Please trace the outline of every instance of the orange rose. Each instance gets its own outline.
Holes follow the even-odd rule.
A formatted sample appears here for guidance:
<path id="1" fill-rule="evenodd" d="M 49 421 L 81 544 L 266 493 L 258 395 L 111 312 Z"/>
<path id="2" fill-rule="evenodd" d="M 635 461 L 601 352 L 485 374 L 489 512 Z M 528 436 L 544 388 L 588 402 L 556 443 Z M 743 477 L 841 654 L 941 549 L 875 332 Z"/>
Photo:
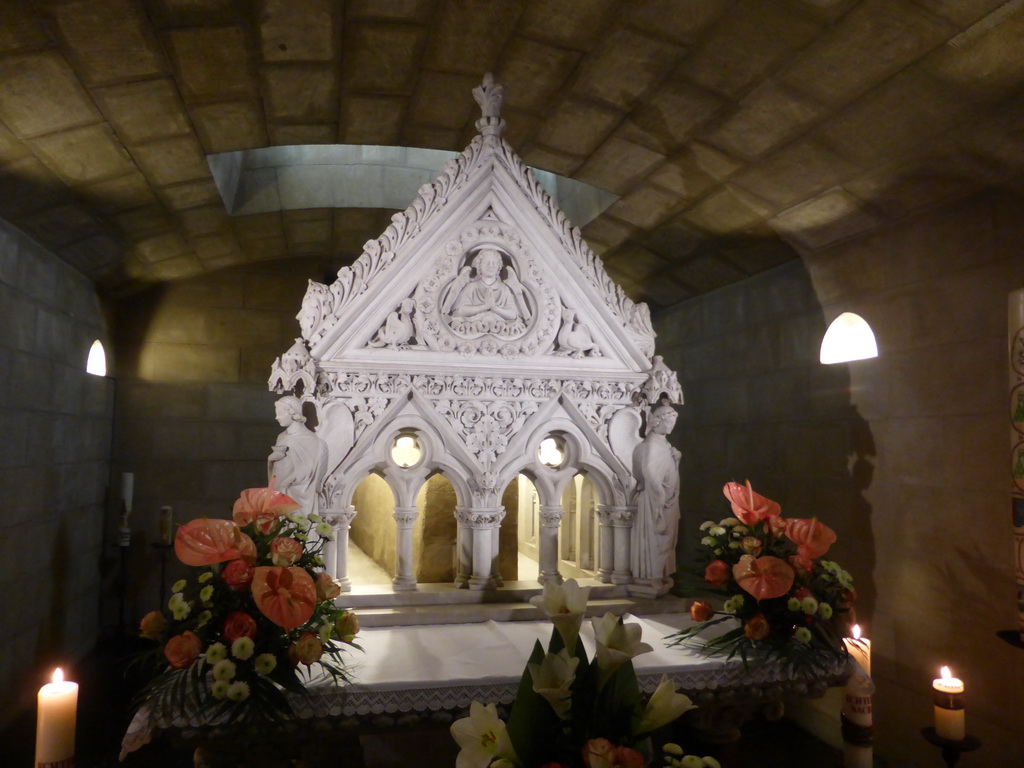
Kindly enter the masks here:
<path id="1" fill-rule="evenodd" d="M 341 594 L 341 589 L 335 582 L 327 572 L 320 572 L 316 574 L 315 584 L 317 601 L 322 602 L 336 598 Z"/>
<path id="2" fill-rule="evenodd" d="M 193 663 L 202 649 L 202 644 L 198 636 L 193 631 L 186 631 L 181 634 L 170 638 L 164 648 L 164 655 L 171 667 L 177 669 L 185 669 Z"/>
<path id="3" fill-rule="evenodd" d="M 159 611 L 154 610 L 146 614 L 142 619 L 140 623 L 140 636 L 147 639 L 159 641 L 167 630 L 169 625 L 163 614 Z"/>
<path id="4" fill-rule="evenodd" d="M 287 630 L 295 629 L 305 623 L 312 616 L 316 602 L 316 592 L 313 580 L 303 568 L 293 567 L 259 566 L 255 568 L 252 586 L 252 593 L 257 606 L 262 613 L 272 621 Z"/>
<path id="5" fill-rule="evenodd" d="M 780 505 L 752 491 L 751 485 L 748 480 L 745 486 L 732 482 L 726 483 L 723 489 L 723 493 L 730 502 L 734 514 L 745 525 L 752 526 L 759 522 L 779 515 L 781 511 Z"/>
<path id="6" fill-rule="evenodd" d="M 241 611 L 232 611 L 226 617 L 224 623 L 222 632 L 224 639 L 231 643 L 242 637 L 254 638 L 258 631 L 256 623 L 252 616 L 245 612 Z"/>
<path id="7" fill-rule="evenodd" d="M 744 626 L 744 633 L 747 638 L 754 641 L 759 641 L 765 639 L 771 631 L 767 620 L 763 614 L 757 614 L 749 619 Z"/>
<path id="8" fill-rule="evenodd" d="M 295 539 L 286 537 L 279 537 L 272 540 L 270 548 L 271 560 L 275 566 L 284 567 L 290 566 L 297 562 L 302 556 L 303 552 L 303 547 L 301 543 Z"/>
<path id="9" fill-rule="evenodd" d="M 230 589 L 234 591 L 243 591 L 249 588 L 252 582 L 254 570 L 253 566 L 240 559 L 229 562 L 221 571 L 220 576 Z"/>
<path id="10" fill-rule="evenodd" d="M 256 556 L 255 543 L 233 522 L 228 520 L 203 518 L 189 522 L 179 528 L 174 543 L 175 553 L 184 564 L 192 566 L 203 566 L 241 558 L 249 562 L 255 562 Z"/>
<path id="11" fill-rule="evenodd" d="M 316 662 L 321 658 L 323 651 L 322 643 L 317 635 L 313 632 L 305 631 L 299 638 L 289 649 L 289 657 L 307 665 L 308 666 Z"/>
<path id="12" fill-rule="evenodd" d="M 751 555 L 743 555 L 737 564 L 733 565 L 732 573 L 739 586 L 758 600 L 775 598 L 786 594 L 793 585 L 795 578 L 795 572 L 785 561 L 773 556 L 764 556 L 757 558 Z"/>
<path id="13" fill-rule="evenodd" d="M 799 555 L 793 555 L 788 558 L 788 562 L 794 569 L 799 576 L 804 577 L 809 576 L 813 573 L 814 565 L 813 561 L 809 558 Z"/>
<path id="14" fill-rule="evenodd" d="M 606 739 L 602 738 L 588 740 L 583 746 L 581 754 L 584 763 L 587 768 L 645 768 L 646 762 L 641 754 L 632 749 L 624 747 L 618 747 Z"/>
<path id="15" fill-rule="evenodd" d="M 336 619 L 335 626 L 335 630 L 338 636 L 343 642 L 352 643 L 360 629 L 358 618 L 354 612 L 346 610 Z"/>
<path id="16" fill-rule="evenodd" d="M 275 530 L 281 518 L 298 509 L 300 505 L 286 495 L 276 490 L 271 487 L 264 488 L 254 488 L 243 491 L 233 507 L 232 518 L 241 527 L 253 523 L 262 534 L 269 535 Z"/>
<path id="17" fill-rule="evenodd" d="M 728 564 L 721 560 L 715 560 L 706 567 L 705 574 L 705 580 L 714 586 L 719 587 L 725 586 L 729 582 L 731 574 Z"/>
<path id="18" fill-rule="evenodd" d="M 689 611 L 691 618 L 697 622 L 703 622 L 708 620 L 714 616 L 715 610 L 711 604 L 705 601 L 695 600 L 691 605 Z"/>
<path id="19" fill-rule="evenodd" d="M 786 534 L 788 538 L 798 545 L 798 554 L 811 559 L 823 556 L 837 539 L 836 533 L 827 526 L 814 519 L 791 519 L 787 522 Z"/>

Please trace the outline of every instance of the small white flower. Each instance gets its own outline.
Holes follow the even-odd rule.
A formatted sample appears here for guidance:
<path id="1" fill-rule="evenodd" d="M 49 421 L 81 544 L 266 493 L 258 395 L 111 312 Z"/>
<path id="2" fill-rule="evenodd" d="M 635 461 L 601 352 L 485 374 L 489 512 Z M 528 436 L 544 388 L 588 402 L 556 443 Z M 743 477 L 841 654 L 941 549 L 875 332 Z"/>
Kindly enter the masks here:
<path id="1" fill-rule="evenodd" d="M 264 653 L 257 656 L 254 663 L 255 668 L 258 673 L 266 675 L 273 671 L 277 665 L 277 658 L 272 654 L 268 653 Z"/>
<path id="2" fill-rule="evenodd" d="M 232 701 L 239 702 L 248 698 L 250 694 L 249 685 L 243 681 L 235 681 L 229 685 L 227 692 L 227 698 Z"/>
<path id="3" fill-rule="evenodd" d="M 214 664 L 212 673 L 215 680 L 232 680 L 236 673 L 236 665 L 231 661 L 227 659 L 223 659 Z"/>
<path id="4" fill-rule="evenodd" d="M 809 596 L 801 599 L 801 608 L 804 613 L 808 615 L 812 615 L 816 613 L 818 609 L 818 601 L 813 597 Z"/>
<path id="5" fill-rule="evenodd" d="M 710 535 L 715 536 L 722 536 L 726 534 L 726 529 L 720 526 L 713 526 L 708 531 Z"/>
<path id="6" fill-rule="evenodd" d="M 828 603 L 821 603 L 819 607 L 819 613 L 823 619 L 828 620 L 832 617 L 833 613 L 833 607 Z"/>
<path id="7" fill-rule="evenodd" d="M 715 525 L 714 521 L 706 520 L 700 525 L 699 530 L 703 531 L 707 531 L 707 530 Z"/>
<path id="8" fill-rule="evenodd" d="M 670 742 L 663 745 L 663 750 L 665 753 L 680 756 L 684 754 L 684 751 L 681 746 L 675 743 Z"/>
<path id="9" fill-rule="evenodd" d="M 175 620 L 180 621 L 186 618 L 189 614 L 191 610 L 191 606 L 186 602 L 182 602 L 172 607 L 172 615 Z"/>
<path id="10" fill-rule="evenodd" d="M 227 697 L 229 685 L 228 681 L 220 680 L 212 682 L 211 689 L 211 694 L 218 699 L 223 699 Z"/>
<path id="11" fill-rule="evenodd" d="M 212 571 L 204 571 L 198 578 L 198 583 L 204 583 L 210 581 L 214 575 Z"/>
<path id="12" fill-rule="evenodd" d="M 206 625 L 210 621 L 212 617 L 212 613 L 208 610 L 204 610 L 198 615 L 197 620 L 197 627 L 202 627 Z"/>
<path id="13" fill-rule="evenodd" d="M 680 763 L 681 768 L 704 768 L 705 764 L 703 758 L 695 755 L 688 755 L 681 758 Z"/>
<path id="14" fill-rule="evenodd" d="M 231 652 L 234 657 L 241 660 L 246 660 L 252 657 L 255 647 L 253 640 L 248 637 L 241 637 L 232 642 Z"/>
<path id="15" fill-rule="evenodd" d="M 701 544 L 704 546 L 713 547 L 716 545 L 717 541 L 714 537 L 705 537 L 701 539 Z"/>
<path id="16" fill-rule="evenodd" d="M 210 644 L 206 651 L 205 656 L 206 659 L 209 663 L 214 664 L 226 658 L 227 658 L 227 647 L 222 643 L 216 642 L 211 644 Z"/>
<path id="17" fill-rule="evenodd" d="M 736 541 L 731 541 L 728 545 L 729 549 L 739 549 L 741 546 L 740 542 Z"/>
<path id="18" fill-rule="evenodd" d="M 313 523 L 318 523 L 322 522 L 322 518 L 318 515 L 314 513 L 310 513 L 308 516 L 309 521 Z"/>
<path id="19" fill-rule="evenodd" d="M 806 627 L 798 627 L 794 633 L 794 638 L 799 642 L 805 645 L 811 642 L 812 636 L 810 629 Z"/>
<path id="20" fill-rule="evenodd" d="M 704 764 L 705 768 L 721 768 L 721 765 L 719 761 L 713 757 L 709 756 L 704 756 Z"/>
<path id="21" fill-rule="evenodd" d="M 636 728 L 636 734 L 648 733 L 674 721 L 684 713 L 696 707 L 690 698 L 683 694 L 677 693 L 671 680 L 663 674 L 660 682 L 648 701 L 639 723 Z"/>
<path id="22" fill-rule="evenodd" d="M 214 589 L 212 585 L 205 585 L 200 591 L 199 596 L 200 600 L 204 603 L 209 603 L 213 595 Z"/>
<path id="23" fill-rule="evenodd" d="M 183 594 L 179 591 L 175 591 L 172 595 L 168 601 L 168 607 L 172 610 L 181 605 L 186 604 Z"/>
<path id="24" fill-rule="evenodd" d="M 787 607 L 790 611 L 797 612 L 801 611 L 802 609 L 801 603 L 800 599 L 794 597 L 790 597 L 787 602 Z"/>
<path id="25" fill-rule="evenodd" d="M 531 663 L 527 664 L 532 680 L 534 691 L 548 701 L 560 719 L 567 718 L 572 702 L 571 686 L 575 679 L 575 672 L 580 658 L 576 656 L 569 656 L 567 649 L 563 648 L 557 653 L 546 653 L 540 664 Z"/>
<path id="26" fill-rule="evenodd" d="M 187 585 L 187 581 L 184 579 L 179 579 L 171 586 L 172 592 L 179 593 L 184 591 Z"/>
<path id="27" fill-rule="evenodd" d="M 315 529 L 317 534 L 323 539 L 327 541 L 333 540 L 334 536 L 333 528 L 330 524 L 323 522 L 317 524 Z"/>
<path id="28" fill-rule="evenodd" d="M 734 517 L 729 517 L 720 521 L 718 525 L 725 526 L 736 526 L 740 525 L 740 521 Z"/>

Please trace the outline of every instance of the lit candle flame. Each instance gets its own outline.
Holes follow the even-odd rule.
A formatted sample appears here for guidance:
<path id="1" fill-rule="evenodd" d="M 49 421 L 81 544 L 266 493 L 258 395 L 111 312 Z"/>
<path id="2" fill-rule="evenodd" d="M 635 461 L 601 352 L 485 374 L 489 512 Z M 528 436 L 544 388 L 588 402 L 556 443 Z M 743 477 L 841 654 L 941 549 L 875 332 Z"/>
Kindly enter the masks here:
<path id="1" fill-rule="evenodd" d="M 852 628 L 852 636 L 855 640 L 859 640 L 861 637 L 861 629 L 859 624 L 854 624 Z"/>
<path id="2" fill-rule="evenodd" d="M 942 679 L 952 679 L 951 669 L 947 666 L 942 666 L 940 672 Z"/>
<path id="3" fill-rule="evenodd" d="M 52 678 L 52 683 L 62 683 L 64 678 L 63 679 L 63 674 L 62 669 L 59 667 L 55 669 Z"/>

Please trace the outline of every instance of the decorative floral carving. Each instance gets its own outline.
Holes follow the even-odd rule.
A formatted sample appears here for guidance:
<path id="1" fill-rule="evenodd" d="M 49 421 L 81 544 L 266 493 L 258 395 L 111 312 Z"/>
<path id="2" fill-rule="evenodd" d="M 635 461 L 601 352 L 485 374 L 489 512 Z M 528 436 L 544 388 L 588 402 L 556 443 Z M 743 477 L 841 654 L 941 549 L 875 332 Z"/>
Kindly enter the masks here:
<path id="1" fill-rule="evenodd" d="M 433 405 L 462 436 L 467 447 L 484 466 L 491 466 L 504 451 L 512 437 L 538 408 L 538 404 L 534 402 L 483 401 L 474 399 L 462 401 L 454 400 L 440 400 Z"/>

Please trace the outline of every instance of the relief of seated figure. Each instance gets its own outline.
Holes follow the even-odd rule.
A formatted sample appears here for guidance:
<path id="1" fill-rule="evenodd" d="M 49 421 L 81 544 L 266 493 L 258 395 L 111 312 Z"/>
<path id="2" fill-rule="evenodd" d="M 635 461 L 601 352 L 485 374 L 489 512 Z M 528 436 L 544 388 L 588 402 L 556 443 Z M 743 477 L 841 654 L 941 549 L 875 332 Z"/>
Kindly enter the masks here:
<path id="1" fill-rule="evenodd" d="M 496 249 L 486 248 L 479 251 L 473 259 L 470 266 L 463 267 L 448 292 L 442 306 L 443 312 L 449 315 L 452 330 L 462 335 L 473 336 L 489 333 L 504 338 L 513 338 L 524 334 L 530 314 L 524 295 L 524 288 L 510 265 L 506 270 L 508 277 L 504 280 L 500 274 L 505 265 L 501 255 Z M 475 276 L 469 277 L 474 270 Z"/>

